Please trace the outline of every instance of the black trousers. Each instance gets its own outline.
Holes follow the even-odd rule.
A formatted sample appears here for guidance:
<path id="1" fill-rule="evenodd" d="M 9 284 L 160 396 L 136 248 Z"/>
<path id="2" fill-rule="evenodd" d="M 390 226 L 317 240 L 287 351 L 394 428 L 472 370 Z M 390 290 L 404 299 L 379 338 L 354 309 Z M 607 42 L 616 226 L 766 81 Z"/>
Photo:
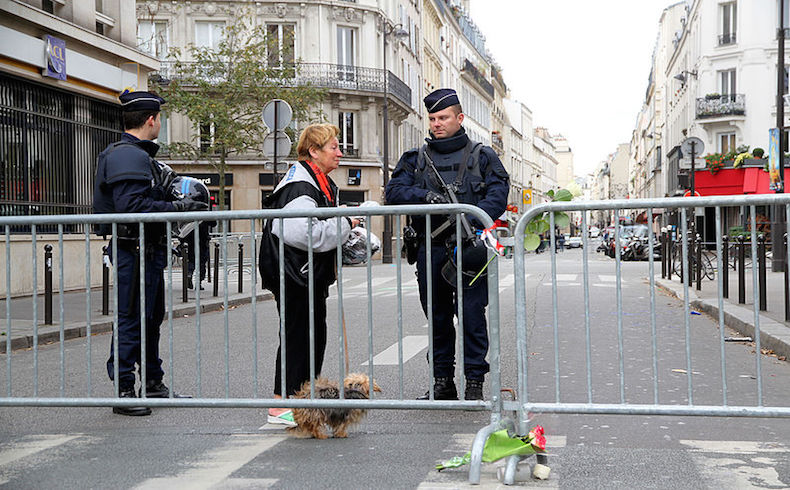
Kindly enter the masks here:
<path id="1" fill-rule="evenodd" d="M 457 290 L 442 278 L 441 270 L 447 259 L 447 249 L 443 246 L 433 245 L 431 249 L 433 336 L 434 342 L 434 377 L 454 377 L 456 333 L 453 318 L 458 313 Z M 482 380 L 489 371 L 489 365 L 485 358 L 488 350 L 488 339 L 485 312 L 488 302 L 488 291 L 486 278 L 482 275 L 471 288 L 463 289 L 464 374 L 468 379 Z M 417 276 L 421 303 L 424 313 L 428 316 L 427 291 L 427 275 L 425 245 L 420 246 L 417 258 Z"/>
<path id="2" fill-rule="evenodd" d="M 285 370 L 286 396 L 294 395 L 301 387 L 304 382 L 310 380 L 310 342 L 309 329 L 310 307 L 307 288 L 299 286 L 286 277 L 285 284 Z M 314 291 L 313 317 L 314 321 L 314 351 L 315 373 L 316 377 L 320 374 L 324 358 L 326 343 L 326 308 L 327 288 L 316 287 Z M 280 336 L 280 345 L 277 350 L 275 372 L 274 393 L 283 397 L 281 382 L 281 360 L 283 340 Z M 279 315 L 283 315 L 283 304 L 279 288 L 275 287 L 273 291 Z M 276 326 L 279 331 L 280 323 Z"/>

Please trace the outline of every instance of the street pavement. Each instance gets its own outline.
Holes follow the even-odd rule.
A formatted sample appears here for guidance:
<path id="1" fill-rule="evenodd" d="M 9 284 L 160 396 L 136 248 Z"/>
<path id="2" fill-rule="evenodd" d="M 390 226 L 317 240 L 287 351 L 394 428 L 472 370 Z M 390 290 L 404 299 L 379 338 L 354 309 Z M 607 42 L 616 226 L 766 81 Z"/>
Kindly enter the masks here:
<path id="1" fill-rule="evenodd" d="M 161 488 L 179 486 L 186 488 L 465 488 L 467 468 L 435 472 L 433 465 L 468 450 L 475 432 L 489 422 L 487 412 L 372 410 L 348 438 L 323 441 L 292 439 L 280 428 L 265 423 L 265 410 L 158 408 L 151 417 L 133 418 L 113 415 L 109 408 L 0 408 L 0 483 L 13 488 Z M 549 254 L 527 256 L 528 392 L 519 398 L 537 402 L 578 402 L 619 403 L 622 391 L 630 403 L 688 404 L 688 376 L 692 376 L 694 404 L 722 405 L 722 379 L 726 379 L 729 405 L 757 405 L 756 359 L 762 369 L 762 404 L 788 407 L 790 380 L 788 364 L 772 354 L 756 357 L 753 343 L 726 343 L 723 378 L 717 316 L 690 315 L 690 360 L 686 355 L 685 313 L 681 302 L 667 290 L 656 289 L 656 337 L 651 332 L 647 263 L 622 263 L 622 329 L 618 332 L 614 261 L 599 254 L 590 254 L 590 350 L 587 346 L 580 250 L 557 254 L 558 324 L 555 332 Z M 551 476 L 548 481 L 527 480 L 521 486 L 556 488 L 782 488 L 790 485 L 790 425 L 783 419 L 700 417 L 567 415 L 536 414 L 532 422 L 544 425 L 549 436 Z M 175 391 L 208 397 L 269 397 L 272 389 L 272 366 L 277 343 L 277 315 L 272 301 L 259 301 L 255 328 L 250 305 L 242 303 L 228 310 L 202 313 L 199 344 L 194 314 L 176 315 L 173 324 L 173 355 L 163 332 L 162 348 L 167 376 L 173 371 Z M 410 339 L 404 351 L 404 377 L 392 363 L 397 337 L 394 265 L 374 264 L 372 316 L 368 316 L 366 267 L 344 268 L 343 289 L 351 368 L 367 372 L 370 357 L 384 398 L 399 398 L 410 399 L 424 392 L 429 381 L 426 366 L 427 326 L 419 306 L 412 267 L 403 266 L 403 336 Z M 40 346 L 37 355 L 39 396 L 76 396 L 112 396 L 104 367 L 110 335 L 65 341 L 62 354 L 58 344 Z M 517 388 L 512 261 L 502 260 L 500 268 L 502 386 Z M 30 348 L 12 353 L 13 396 L 30 396 L 36 373 Z M 337 295 L 334 287 L 328 303 L 329 340 L 323 374 L 336 377 L 340 367 Z M 497 463 L 484 464 L 482 488 L 498 488 Z M 7 379 L 6 358 L 1 358 L 0 380 Z M 589 378 L 585 361 L 591 355 Z M 655 338 L 656 363 L 651 362 Z"/>

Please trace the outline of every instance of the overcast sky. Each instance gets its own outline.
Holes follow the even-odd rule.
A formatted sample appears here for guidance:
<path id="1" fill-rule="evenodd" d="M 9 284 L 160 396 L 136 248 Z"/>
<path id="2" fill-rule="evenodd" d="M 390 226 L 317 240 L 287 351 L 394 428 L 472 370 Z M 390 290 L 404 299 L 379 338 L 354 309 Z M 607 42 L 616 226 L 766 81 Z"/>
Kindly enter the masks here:
<path id="1" fill-rule="evenodd" d="M 546 127 L 552 135 L 560 133 L 567 138 L 574 154 L 575 174 L 582 175 L 589 172 L 621 143 L 629 142 L 646 91 L 652 53 L 658 30 L 658 23 L 663 9 L 677 1 L 669 0 L 471 0 L 471 16 L 486 38 L 487 47 L 501 67 L 512 97 L 524 103 L 532 110 L 534 125 Z"/>

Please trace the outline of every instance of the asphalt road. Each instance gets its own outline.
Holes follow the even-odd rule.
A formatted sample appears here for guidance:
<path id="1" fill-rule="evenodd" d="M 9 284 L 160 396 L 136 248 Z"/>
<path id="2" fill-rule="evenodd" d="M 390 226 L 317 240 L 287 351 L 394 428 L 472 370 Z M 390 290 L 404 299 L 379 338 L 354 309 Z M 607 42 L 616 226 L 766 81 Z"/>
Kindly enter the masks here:
<path id="1" fill-rule="evenodd" d="M 0 486 L 11 488 L 453 488 L 465 486 L 466 468 L 436 472 L 433 465 L 467 451 L 476 431 L 488 423 L 487 412 L 416 411 L 400 410 L 372 411 L 347 439 L 309 440 L 291 438 L 279 428 L 265 424 L 265 410 L 159 408 L 149 417 L 136 418 L 113 415 L 109 408 L 0 408 Z M 549 481 L 528 480 L 523 486 L 579 488 L 782 488 L 790 486 L 790 425 L 785 419 L 695 417 L 562 415 L 537 414 L 532 422 L 543 424 L 549 437 L 551 474 Z M 722 367 L 717 324 L 705 315 L 691 315 L 689 331 L 691 362 L 687 363 L 685 316 L 682 303 L 656 290 L 655 377 L 647 263 L 623 263 L 621 329 L 618 324 L 614 261 L 599 254 L 590 254 L 590 380 L 592 401 L 619 404 L 622 394 L 629 403 L 653 403 L 656 378 L 660 404 L 689 404 L 687 371 L 691 371 L 693 403 L 722 405 Z M 194 316 L 173 321 L 173 385 L 177 392 L 213 397 L 251 397 L 265 398 L 271 396 L 278 323 L 273 301 L 258 303 L 256 332 L 250 306 L 240 306 L 227 313 L 201 314 L 199 337 Z M 580 249 L 557 254 L 557 356 L 555 355 L 550 254 L 529 255 L 527 265 L 529 401 L 544 402 L 560 402 L 588 401 L 587 349 Z M 368 308 L 366 267 L 344 268 L 343 291 L 351 370 L 367 372 L 370 357 L 384 398 L 399 398 L 401 381 L 395 355 L 398 335 L 394 266 L 377 264 L 372 269 L 374 303 Z M 426 361 L 427 324 L 419 305 L 412 267 L 403 266 L 404 399 L 422 395 L 429 383 Z M 63 381 L 65 396 L 86 396 L 88 370 L 91 374 L 91 396 L 112 396 L 104 365 L 111 336 L 105 334 L 92 337 L 89 368 L 87 338 L 66 341 Z M 725 344 L 727 400 L 730 405 L 757 405 L 756 361 L 753 344 Z M 512 261 L 502 260 L 500 294 L 503 386 L 517 388 Z M 761 359 L 763 404 L 778 406 L 790 404 L 790 370 L 787 363 L 765 354 Z M 40 348 L 38 358 L 39 396 L 59 396 L 61 356 L 57 344 Z M 13 396 L 31 396 L 33 383 L 33 354 L 26 351 L 12 353 Z M 337 297 L 334 293 L 328 304 L 329 338 L 323 374 L 336 377 L 340 365 Z M 482 487 L 497 487 L 496 463 L 484 465 Z M 161 341 L 166 373 L 171 372 L 167 327 Z M 6 358 L 1 357 L 0 380 L 6 380 Z"/>

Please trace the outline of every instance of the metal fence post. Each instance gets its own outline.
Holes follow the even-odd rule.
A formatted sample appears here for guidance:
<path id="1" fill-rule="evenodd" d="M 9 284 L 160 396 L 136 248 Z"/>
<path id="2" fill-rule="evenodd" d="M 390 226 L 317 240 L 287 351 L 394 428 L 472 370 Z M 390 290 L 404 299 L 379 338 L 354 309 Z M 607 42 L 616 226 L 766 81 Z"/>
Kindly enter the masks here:
<path id="1" fill-rule="evenodd" d="M 660 245 L 661 261 L 661 275 L 662 279 L 666 279 L 666 231 L 662 229 L 660 236 L 660 241 L 661 247 Z"/>
<path id="2" fill-rule="evenodd" d="M 108 264 L 109 256 L 109 251 L 107 246 L 103 246 L 102 267 L 102 315 L 109 315 L 109 268 Z"/>
<path id="3" fill-rule="evenodd" d="M 672 253 L 673 255 L 673 239 L 671 231 L 667 231 L 667 275 L 669 280 L 672 280 L 673 270 L 674 272 L 673 258 Z"/>
<path id="4" fill-rule="evenodd" d="M 738 304 L 745 304 L 745 295 L 746 297 L 745 288 L 745 244 L 743 236 L 739 236 L 738 239 L 739 244 L 738 251 L 738 286 L 739 290 L 738 295 Z"/>
<path id="5" fill-rule="evenodd" d="M 238 247 L 238 293 L 243 293 L 243 263 L 244 259 L 243 250 L 243 243 L 239 240 Z"/>
<path id="6" fill-rule="evenodd" d="M 219 281 L 218 277 L 219 267 L 219 259 L 220 247 L 219 243 L 214 243 L 214 272 L 213 295 L 214 297 L 218 297 Z"/>
<path id="7" fill-rule="evenodd" d="M 181 255 L 182 261 L 182 302 L 188 302 L 188 283 L 190 276 L 188 270 L 189 255 L 190 251 L 190 246 L 186 239 L 182 245 L 182 251 Z"/>
<path id="8" fill-rule="evenodd" d="M 767 311 L 766 278 L 766 238 L 764 234 L 760 234 L 758 237 L 758 264 L 759 296 L 759 307 L 760 311 Z"/>
<path id="9" fill-rule="evenodd" d="M 45 284 L 45 324 L 50 325 L 52 324 L 52 247 L 49 243 L 44 246 L 45 252 L 44 258 L 45 270 L 44 278 Z"/>
<path id="10" fill-rule="evenodd" d="M 210 241 L 206 243 L 209 248 L 205 251 L 207 259 L 205 267 L 206 267 L 205 271 L 207 283 L 211 283 L 212 281 L 211 266 L 212 262 L 211 260 Z M 201 266 L 201 271 L 203 270 Z"/>
<path id="11" fill-rule="evenodd" d="M 695 254 L 696 264 L 696 290 L 700 291 L 701 289 L 703 269 L 702 260 L 702 245 L 701 238 L 699 234 L 695 234 L 696 244 Z"/>
<path id="12" fill-rule="evenodd" d="M 722 259 L 723 267 L 722 288 L 723 297 L 728 299 L 729 289 L 729 271 L 728 273 L 729 265 L 729 239 L 727 235 L 723 235 L 723 242 Z"/>
<path id="13" fill-rule="evenodd" d="M 786 258 L 784 266 L 784 293 L 785 315 L 785 321 L 790 321 L 790 254 L 785 253 Z M 787 251 L 788 238 L 788 234 L 785 232 L 783 239 L 785 251 Z M 786 214 L 790 217 L 790 212 Z"/>

